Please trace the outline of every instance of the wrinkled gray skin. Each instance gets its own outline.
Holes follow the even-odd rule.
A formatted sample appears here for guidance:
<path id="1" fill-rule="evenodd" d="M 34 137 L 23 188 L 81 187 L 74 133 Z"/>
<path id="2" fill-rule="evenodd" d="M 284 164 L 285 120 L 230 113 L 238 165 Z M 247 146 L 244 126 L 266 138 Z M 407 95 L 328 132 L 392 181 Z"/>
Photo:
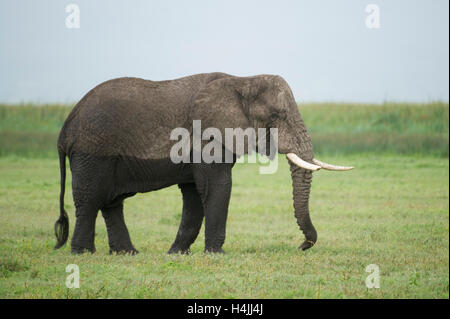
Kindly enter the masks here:
<path id="1" fill-rule="evenodd" d="M 231 170 L 234 163 L 191 164 L 187 163 L 173 164 L 169 156 L 171 147 L 176 142 L 169 139 L 172 129 L 183 126 L 192 132 L 192 120 L 201 120 L 202 128 L 216 127 L 225 135 L 224 128 L 278 128 L 278 152 L 284 154 L 291 152 L 310 162 L 313 157 L 311 140 L 297 107 L 294 97 L 287 83 L 280 76 L 264 75 L 248 77 L 237 77 L 222 73 L 210 73 L 190 76 L 174 80 L 157 82 L 134 78 L 121 78 L 104 82 L 90 91 L 75 107 L 65 122 L 58 141 L 61 171 L 60 217 L 54 226 L 58 242 L 55 248 L 59 248 L 66 242 L 68 235 L 68 219 L 63 207 L 65 176 L 65 156 L 69 157 L 76 214 L 76 224 L 71 243 L 72 253 L 95 252 L 94 236 L 97 213 L 100 209 L 106 223 L 111 252 L 135 253 L 123 216 L 123 200 L 140 192 L 147 192 L 178 184 L 183 196 L 182 218 L 176 238 L 168 253 L 187 253 L 197 236 L 205 217 L 205 252 L 222 252 L 231 188 Z M 307 240 L 299 247 L 307 250 L 317 241 L 317 235 L 310 218 L 308 205 L 312 173 L 290 163 L 292 179 L 295 214 L 298 223 Z"/>

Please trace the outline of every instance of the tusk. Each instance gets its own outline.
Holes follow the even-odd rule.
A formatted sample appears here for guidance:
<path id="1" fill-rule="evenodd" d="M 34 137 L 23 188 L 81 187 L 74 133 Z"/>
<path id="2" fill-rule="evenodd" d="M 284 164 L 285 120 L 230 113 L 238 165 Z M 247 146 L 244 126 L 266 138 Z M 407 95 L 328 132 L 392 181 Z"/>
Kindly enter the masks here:
<path id="1" fill-rule="evenodd" d="M 337 166 L 325 163 L 315 159 L 312 159 L 313 163 L 327 170 L 334 171 L 345 171 L 350 170 L 354 168 L 353 166 Z"/>
<path id="2" fill-rule="evenodd" d="M 313 171 L 316 171 L 320 169 L 321 167 L 322 166 L 315 165 L 307 162 L 303 160 L 295 154 L 293 153 L 288 153 L 286 156 L 291 162 L 300 167 L 306 169 Z"/>

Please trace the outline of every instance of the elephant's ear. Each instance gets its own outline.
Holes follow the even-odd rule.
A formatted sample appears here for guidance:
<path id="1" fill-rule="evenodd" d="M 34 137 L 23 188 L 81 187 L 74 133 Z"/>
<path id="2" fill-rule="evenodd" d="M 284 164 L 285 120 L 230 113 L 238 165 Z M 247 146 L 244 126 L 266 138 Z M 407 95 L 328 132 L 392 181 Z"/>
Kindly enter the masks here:
<path id="1" fill-rule="evenodd" d="M 263 79 L 257 77 L 229 77 L 211 81 L 197 96 L 192 111 L 192 120 L 201 120 L 202 131 L 208 128 L 215 128 L 220 131 L 222 138 L 222 144 L 230 151 L 239 156 L 248 152 L 248 139 L 245 134 L 249 132 L 248 128 L 253 128 L 250 108 L 252 103 L 264 88 Z M 226 131 L 230 132 L 229 128 L 234 130 L 233 146 L 231 148 L 230 144 L 225 145 Z M 243 150 L 236 149 L 236 140 L 239 139 L 245 141 L 245 146 Z"/>

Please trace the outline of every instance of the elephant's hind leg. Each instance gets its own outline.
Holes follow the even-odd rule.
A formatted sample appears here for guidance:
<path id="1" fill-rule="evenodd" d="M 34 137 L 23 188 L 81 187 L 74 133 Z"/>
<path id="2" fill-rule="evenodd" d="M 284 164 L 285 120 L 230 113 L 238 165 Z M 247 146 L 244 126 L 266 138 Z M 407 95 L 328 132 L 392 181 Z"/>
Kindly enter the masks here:
<path id="1" fill-rule="evenodd" d="M 99 204 L 99 200 L 95 194 L 90 188 L 80 187 L 81 184 L 88 184 L 84 179 L 82 183 L 77 174 L 73 172 L 73 196 L 76 209 L 75 216 L 76 214 L 76 221 L 73 236 L 71 242 L 71 252 L 74 254 L 79 254 L 87 251 L 93 253 L 96 251 L 94 242 L 95 238 L 95 226 L 96 220 L 100 206 Z"/>
<path id="2" fill-rule="evenodd" d="M 71 244 L 71 251 L 76 254 L 86 252 L 84 251 L 95 252 L 95 246 L 94 242 L 95 236 L 95 224 L 98 213 L 104 202 L 107 194 L 111 192 L 110 187 L 111 183 L 109 178 L 111 170 L 111 162 L 92 155 L 81 153 L 73 153 L 70 158 L 70 165 L 72 173 L 72 181 L 73 197 L 76 210 L 76 222 Z"/>
<path id="3" fill-rule="evenodd" d="M 93 253 L 96 251 L 94 242 L 95 238 L 95 223 L 98 212 L 98 208 L 90 205 L 78 205 L 75 201 L 76 209 L 76 222 L 74 231 L 73 236 L 71 242 L 71 252 L 74 254 L 80 254 L 85 252 L 89 252 Z"/>
<path id="4" fill-rule="evenodd" d="M 123 212 L 123 201 L 118 202 L 120 203 L 116 203 L 112 206 L 105 207 L 101 209 L 105 222 L 107 228 L 109 247 L 110 245 L 110 253 L 125 253 L 134 254 L 139 253 L 134 247 L 131 241 L 128 230 L 125 223 Z"/>
<path id="5" fill-rule="evenodd" d="M 182 218 L 176 238 L 168 253 L 188 253 L 191 245 L 194 242 L 198 235 L 201 227 L 204 216 L 203 208 L 201 200 L 195 185 L 193 182 L 188 184 L 180 184 L 179 186 L 181 190 L 183 198 L 183 203 Z"/>

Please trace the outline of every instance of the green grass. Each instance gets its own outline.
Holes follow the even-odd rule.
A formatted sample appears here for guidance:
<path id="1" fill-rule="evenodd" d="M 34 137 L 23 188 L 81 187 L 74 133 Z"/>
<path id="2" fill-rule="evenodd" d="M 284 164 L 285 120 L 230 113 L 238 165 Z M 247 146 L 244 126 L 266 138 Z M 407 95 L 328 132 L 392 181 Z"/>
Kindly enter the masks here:
<path id="1" fill-rule="evenodd" d="M 135 196 L 125 201 L 125 216 L 132 239 L 140 254 L 133 256 L 110 256 L 108 252 L 106 229 L 101 214 L 97 220 L 96 235 L 97 254 L 70 255 L 69 245 L 54 251 L 53 225 L 58 216 L 59 172 L 57 159 L 22 158 L 15 156 L 0 157 L 0 298 L 299 298 L 449 298 L 449 170 L 447 158 L 389 155 L 331 155 L 322 159 L 333 163 L 356 165 L 356 170 L 343 173 L 321 171 L 314 174 L 310 205 L 312 218 L 320 237 L 315 247 L 303 253 L 297 249 L 303 239 L 293 216 L 291 180 L 286 160 L 280 157 L 280 167 L 275 175 L 259 175 L 257 165 L 237 164 L 233 172 L 233 185 L 224 255 L 205 255 L 203 228 L 189 256 L 166 254 L 175 236 L 180 218 L 181 200 L 177 187 Z M 365 287 L 366 267 L 369 263 L 380 266 L 381 289 L 369 289 Z M 68 289 L 65 285 L 67 264 L 77 264 L 80 268 L 80 289 Z M 75 219 L 68 173 L 66 205 L 70 220 L 70 240 Z"/>
<path id="2" fill-rule="evenodd" d="M 379 104 L 341 104 L 331 103 L 311 104 L 300 106 L 300 110 L 313 140 L 315 150 L 319 153 L 348 154 L 353 153 L 370 152 L 411 155 L 420 154 L 444 157 L 448 157 L 449 143 L 449 103 L 434 102 L 425 104 L 389 103 Z"/>
<path id="3" fill-rule="evenodd" d="M 166 254 L 175 236 L 181 216 L 181 197 L 177 187 L 135 196 L 125 201 L 125 216 L 132 239 L 140 253 L 136 256 L 112 256 L 108 254 L 107 236 L 103 218 L 99 216 L 96 229 L 97 254 L 71 255 L 69 244 L 55 252 L 53 226 L 58 217 L 59 171 L 56 149 L 57 134 L 73 105 L 0 105 L 0 298 L 345 298 L 449 298 L 449 173 L 448 160 L 449 138 L 449 105 L 437 102 L 428 104 L 405 104 L 387 103 L 379 105 L 341 104 L 307 104 L 299 107 L 312 138 L 317 157 L 328 162 L 356 166 L 355 170 L 343 173 L 321 171 L 314 174 L 310 205 L 312 218 L 319 235 L 318 243 L 305 253 L 296 249 L 304 239 L 293 216 L 291 180 L 286 161 L 281 156 L 279 171 L 273 175 L 259 175 L 257 165 L 237 164 L 233 172 L 233 188 L 227 225 L 226 255 L 205 255 L 203 228 L 189 256 L 170 256 Z M 378 264 L 381 275 L 381 289 L 367 289 L 365 267 L 370 264 Z M 81 275 L 79 289 L 68 289 L 65 285 L 67 264 L 79 264 Z M 70 219 L 70 241 L 75 220 L 70 177 L 68 173 L 65 207 Z"/>
<path id="4" fill-rule="evenodd" d="M 340 103 L 302 104 L 299 108 L 313 141 L 315 150 L 318 154 L 359 154 L 363 152 L 373 152 L 389 154 L 422 155 L 430 156 L 448 157 L 449 143 L 449 103 L 434 102 L 426 104 L 386 103 L 378 105 L 374 104 L 348 104 Z M 0 105 L 0 156 L 15 155 L 33 157 L 56 157 L 56 143 L 58 134 L 64 121 L 73 105 Z"/>

